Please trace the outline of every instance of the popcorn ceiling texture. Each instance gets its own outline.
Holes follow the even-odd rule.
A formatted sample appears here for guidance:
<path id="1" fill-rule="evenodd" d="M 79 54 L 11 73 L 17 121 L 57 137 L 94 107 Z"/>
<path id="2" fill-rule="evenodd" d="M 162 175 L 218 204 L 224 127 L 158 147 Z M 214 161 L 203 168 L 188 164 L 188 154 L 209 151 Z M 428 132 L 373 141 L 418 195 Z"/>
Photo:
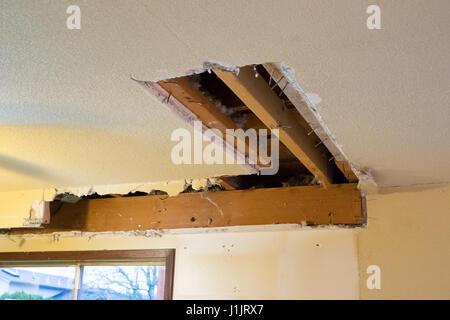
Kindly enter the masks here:
<path id="1" fill-rule="evenodd" d="M 150 97 L 131 79 L 156 80 L 182 75 L 207 61 L 224 61 L 231 67 L 281 60 L 294 69 L 298 81 L 304 91 L 317 93 L 323 101 L 315 107 L 343 150 L 355 167 L 368 169 L 380 187 L 450 182 L 449 67 L 447 53 L 450 47 L 446 32 L 450 27 L 446 12 L 450 5 L 448 1 L 433 1 L 426 4 L 408 1 L 378 1 L 382 11 L 382 30 L 368 30 L 365 25 L 367 2 L 341 1 L 282 1 L 172 2 L 169 6 L 166 1 L 78 1 L 82 14 L 82 30 L 68 30 L 65 24 L 67 7 L 72 1 L 6 1 L 0 3 L 1 28 L 0 103 L 0 192 L 51 188 L 125 184 L 205 178 L 225 174 L 243 174 L 247 171 L 239 166 L 174 166 L 170 160 L 170 135 L 173 129 L 188 126 Z"/>

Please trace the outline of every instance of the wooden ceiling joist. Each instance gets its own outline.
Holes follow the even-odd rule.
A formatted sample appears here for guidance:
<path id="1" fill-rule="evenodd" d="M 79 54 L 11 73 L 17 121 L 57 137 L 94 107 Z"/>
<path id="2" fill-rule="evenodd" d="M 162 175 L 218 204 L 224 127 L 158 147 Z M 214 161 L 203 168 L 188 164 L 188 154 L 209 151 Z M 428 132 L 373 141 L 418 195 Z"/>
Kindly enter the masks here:
<path id="1" fill-rule="evenodd" d="M 307 115 L 299 113 L 301 109 L 304 112 L 310 110 L 305 106 L 305 102 L 303 98 L 299 96 L 298 92 L 295 90 L 290 90 L 289 85 L 284 93 L 291 103 L 294 101 L 296 102 L 292 104 L 297 107 L 291 110 L 296 113 L 297 119 L 303 127 L 307 130 L 312 130 L 311 126 L 307 122 L 303 116 Z M 339 169 L 349 182 L 353 183 L 358 181 L 358 179 L 352 170 L 348 162 L 334 158 L 334 161 L 338 169 Z M 284 76 L 275 63 L 264 63 L 263 66 L 271 76 L 274 79 L 283 79 Z M 311 112 L 309 118 L 315 119 L 315 117 Z M 298 108 L 299 107 L 298 103 L 305 107 L 303 108 Z M 329 145 L 325 140 L 324 142 L 325 145 Z M 316 136 L 316 137 L 320 142 L 320 138 Z M 335 155 L 337 152 L 333 150 Z M 322 139 L 326 139 L 323 136 Z M 285 80 L 283 84 L 284 87 Z"/>
<path id="2" fill-rule="evenodd" d="M 180 77 L 167 80 L 158 81 L 158 84 L 168 92 L 201 120 L 208 128 L 217 128 L 224 136 L 227 129 L 236 129 L 237 127 L 231 118 L 220 111 L 217 107 L 213 105 L 212 101 L 200 92 L 186 77 Z"/>
<path id="3" fill-rule="evenodd" d="M 226 134 L 227 129 L 278 129 L 280 134 L 279 156 L 280 164 L 287 159 L 300 162 L 300 167 L 296 166 L 297 170 L 291 170 L 291 176 L 310 172 L 323 185 L 328 185 L 333 183 L 354 182 L 358 180 L 348 163 L 339 157 L 339 161 L 334 157 L 331 151 L 336 155 L 336 148 L 331 150 L 327 139 L 322 136 L 322 140 L 311 127 L 308 121 L 312 121 L 307 108 L 299 108 L 298 104 L 304 103 L 297 91 L 293 90 L 287 82 L 279 83 L 283 76 L 276 63 L 267 63 L 262 65 L 242 67 L 238 75 L 221 70 L 213 70 L 214 74 L 205 72 L 197 76 L 187 76 L 152 82 L 141 82 L 150 92 L 169 107 L 173 112 L 192 125 L 195 119 L 201 121 L 203 125 L 203 132 L 207 129 L 216 129 L 220 131 L 223 137 L 229 138 Z M 233 154 L 240 159 L 246 159 L 244 166 L 252 173 L 256 173 L 263 167 L 267 167 L 268 159 L 261 159 L 253 145 L 241 136 L 234 136 L 231 143 L 225 143 L 227 155 Z M 226 190 L 242 189 L 235 178 L 224 178 L 222 185 Z M 250 153 L 257 156 L 256 165 L 248 162 Z M 245 145 L 245 151 L 237 148 L 239 139 L 240 146 Z M 269 74 L 273 80 L 274 85 L 269 85 Z M 287 167 L 280 167 L 281 171 L 286 172 Z M 268 144 L 270 155 L 270 134 Z"/>
<path id="4" fill-rule="evenodd" d="M 351 168 L 350 164 L 346 161 L 338 161 L 335 159 L 334 161 L 336 165 L 343 174 L 348 180 L 350 183 L 354 183 L 358 182 L 358 178 L 357 177 Z"/>
<path id="5" fill-rule="evenodd" d="M 226 131 L 228 129 L 235 130 L 239 128 L 230 117 L 222 112 L 218 107 L 214 105 L 213 101 L 202 93 L 187 77 L 180 77 L 167 80 L 158 81 L 157 84 L 168 93 L 168 99 L 171 97 L 176 99 L 188 110 L 193 114 L 209 129 L 216 129 L 220 131 L 225 140 L 227 136 Z M 259 158 L 257 150 L 252 149 L 252 145 L 247 142 L 245 139 L 241 141 L 245 147 L 242 153 L 247 158 L 252 151 L 256 156 L 257 159 L 255 167 L 267 167 L 267 159 L 261 159 Z M 233 146 L 235 151 L 237 150 L 238 140 L 243 138 L 239 136 L 235 136 Z M 264 160 L 264 162 L 259 161 Z"/>
<path id="6" fill-rule="evenodd" d="M 255 76 L 255 69 L 251 66 L 247 66 L 240 69 L 239 74 L 218 69 L 213 70 L 218 77 L 232 90 L 253 113 L 270 129 L 279 129 L 279 139 L 310 172 L 324 185 L 330 185 L 333 180 L 333 173 L 326 158 L 320 151 L 317 146 L 302 126 L 292 115 L 291 111 L 285 107 L 283 102 L 262 77 Z"/>
<path id="7" fill-rule="evenodd" d="M 281 224 L 334 225 L 361 225 L 364 221 L 364 199 L 354 184 L 341 184 L 323 188 L 319 186 L 306 186 L 275 188 L 268 188 L 201 193 L 187 193 L 172 197 L 160 195 L 133 197 L 89 199 L 83 199 L 76 203 L 57 203 L 51 205 L 51 217 L 50 224 L 41 229 L 10 230 L 10 234 L 47 233 L 70 231 L 94 232 L 148 230 L 152 229 L 173 229 L 186 228 L 247 226 Z"/>

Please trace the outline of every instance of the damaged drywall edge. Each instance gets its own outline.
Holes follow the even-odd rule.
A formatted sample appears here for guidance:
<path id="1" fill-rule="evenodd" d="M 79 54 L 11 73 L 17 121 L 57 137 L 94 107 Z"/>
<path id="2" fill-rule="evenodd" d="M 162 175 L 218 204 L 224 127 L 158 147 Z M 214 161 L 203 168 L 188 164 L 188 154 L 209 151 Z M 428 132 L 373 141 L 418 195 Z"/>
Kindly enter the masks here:
<path id="1" fill-rule="evenodd" d="M 23 227 L 38 227 L 49 219 L 49 208 L 48 201 L 52 201 L 54 196 L 54 190 L 50 189 L 29 189 L 31 190 L 12 191 L 0 192 L 0 228 Z"/>
<path id="2" fill-rule="evenodd" d="M 342 147 L 337 141 L 325 123 L 323 119 L 311 101 L 298 83 L 295 76 L 295 71 L 284 62 L 273 63 L 278 69 L 287 81 L 286 85 L 283 90 L 285 94 L 291 101 L 299 112 L 308 123 L 330 152 L 337 161 L 345 161 L 349 164 L 351 169 L 358 179 L 358 189 L 365 194 L 372 194 L 378 192 L 378 186 L 369 169 L 360 167 L 349 160 Z M 218 69 L 234 73 L 238 76 L 241 66 L 235 65 L 219 61 L 210 60 L 204 62 L 202 66 L 190 69 L 186 73 L 173 76 L 168 78 L 197 74 L 207 71 L 211 72 L 212 69 Z M 152 81 L 158 81 L 162 79 Z"/>
<path id="3" fill-rule="evenodd" d="M 190 185 L 195 190 L 199 190 L 204 189 L 210 186 L 219 184 L 219 178 L 203 178 L 201 179 L 192 179 L 178 180 L 163 182 L 153 182 L 129 184 L 119 184 L 101 185 L 81 187 L 67 187 L 55 188 L 55 196 L 59 194 L 69 193 L 79 197 L 84 196 L 88 196 L 94 194 L 102 195 L 115 194 L 125 194 L 139 192 L 149 193 L 155 190 L 165 191 L 170 196 L 175 196 L 181 193 Z"/>
<path id="4" fill-rule="evenodd" d="M 49 223 L 50 215 L 49 201 L 39 200 L 35 200 L 31 205 L 28 218 L 24 218 L 23 225 L 23 227 L 35 228 L 39 227 L 43 224 Z"/>
<path id="5" fill-rule="evenodd" d="M 194 67 L 189 69 L 185 72 L 170 72 L 166 69 L 161 69 L 157 70 L 158 76 L 152 79 L 148 80 L 149 81 L 157 82 L 157 81 L 174 78 L 193 75 L 202 73 L 206 71 L 208 72 L 212 72 L 212 69 L 218 69 L 235 73 L 237 76 L 239 73 L 240 67 L 232 64 L 228 64 L 224 62 L 212 60 L 204 61 L 201 66 Z M 132 74 L 130 78 L 135 78 Z"/>
<path id="6" fill-rule="evenodd" d="M 373 177 L 368 169 L 360 168 L 351 162 L 341 146 L 337 141 L 334 136 L 313 104 L 298 83 L 295 76 L 295 71 L 284 62 L 273 63 L 278 69 L 286 80 L 287 82 L 283 90 L 285 94 L 291 101 L 299 112 L 308 123 L 330 152 L 337 161 L 346 161 L 350 166 L 353 172 L 359 180 L 358 185 L 358 189 L 365 194 L 378 193 L 378 187 Z"/>
<path id="7" fill-rule="evenodd" d="M 339 231 L 352 229 L 353 230 L 365 229 L 365 226 L 341 225 L 330 225 L 308 226 L 305 222 L 301 224 L 282 224 L 264 225 L 242 226 L 220 227 L 198 228 L 164 229 L 155 230 L 153 229 L 144 230 L 122 231 L 94 232 L 71 231 L 57 232 L 46 234 L 24 234 L 18 235 L 0 234 L 0 240 L 9 240 L 15 242 L 24 239 L 48 239 L 53 242 L 57 242 L 63 238 L 86 238 L 89 240 L 96 237 L 102 237 L 109 236 L 158 238 L 166 236 L 170 236 L 194 234 L 238 233 L 245 232 L 290 231 L 311 231 L 322 230 L 326 231 L 333 230 Z"/>
<path id="8" fill-rule="evenodd" d="M 240 68 L 240 67 L 235 65 L 229 64 L 220 61 L 216 61 L 210 60 L 209 61 L 205 61 L 201 67 L 193 68 L 188 71 L 185 75 L 190 75 L 202 73 L 206 71 L 210 73 L 212 72 L 212 69 L 219 69 L 225 71 L 231 72 L 237 75 L 239 74 Z"/>

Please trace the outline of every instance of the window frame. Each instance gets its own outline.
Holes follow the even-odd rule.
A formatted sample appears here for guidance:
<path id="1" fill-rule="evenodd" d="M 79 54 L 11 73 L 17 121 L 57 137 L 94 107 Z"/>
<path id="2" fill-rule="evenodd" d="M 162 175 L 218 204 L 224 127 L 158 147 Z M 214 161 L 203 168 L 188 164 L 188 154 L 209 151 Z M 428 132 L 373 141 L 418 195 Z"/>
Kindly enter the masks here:
<path id="1" fill-rule="evenodd" d="M 6 267 L 59 266 L 76 266 L 76 272 L 80 272 L 80 265 L 97 265 L 115 263 L 123 265 L 127 264 L 151 262 L 161 260 L 165 261 L 164 300 L 173 300 L 173 287 L 175 254 L 175 249 L 147 249 L 145 250 L 117 250 L 61 251 L 42 251 L 20 252 L 0 252 L 0 267 Z M 77 294 L 79 283 L 74 283 L 74 287 L 73 292 Z M 76 274 L 75 279 L 78 279 Z"/>

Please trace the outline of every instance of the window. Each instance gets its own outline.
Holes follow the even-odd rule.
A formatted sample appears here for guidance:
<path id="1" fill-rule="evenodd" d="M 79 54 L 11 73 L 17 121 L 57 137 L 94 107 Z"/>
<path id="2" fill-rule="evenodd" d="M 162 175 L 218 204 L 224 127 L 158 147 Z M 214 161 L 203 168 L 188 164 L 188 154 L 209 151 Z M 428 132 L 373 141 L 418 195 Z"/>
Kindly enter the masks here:
<path id="1" fill-rule="evenodd" d="M 102 251 L 44 252 L 12 253 L 0 253 L 0 300 L 10 299 L 31 300 L 43 299 L 56 300 L 69 300 L 73 299 L 86 300 L 159 300 L 172 298 L 172 290 L 174 266 L 174 249 L 166 249 L 162 250 Z"/>

